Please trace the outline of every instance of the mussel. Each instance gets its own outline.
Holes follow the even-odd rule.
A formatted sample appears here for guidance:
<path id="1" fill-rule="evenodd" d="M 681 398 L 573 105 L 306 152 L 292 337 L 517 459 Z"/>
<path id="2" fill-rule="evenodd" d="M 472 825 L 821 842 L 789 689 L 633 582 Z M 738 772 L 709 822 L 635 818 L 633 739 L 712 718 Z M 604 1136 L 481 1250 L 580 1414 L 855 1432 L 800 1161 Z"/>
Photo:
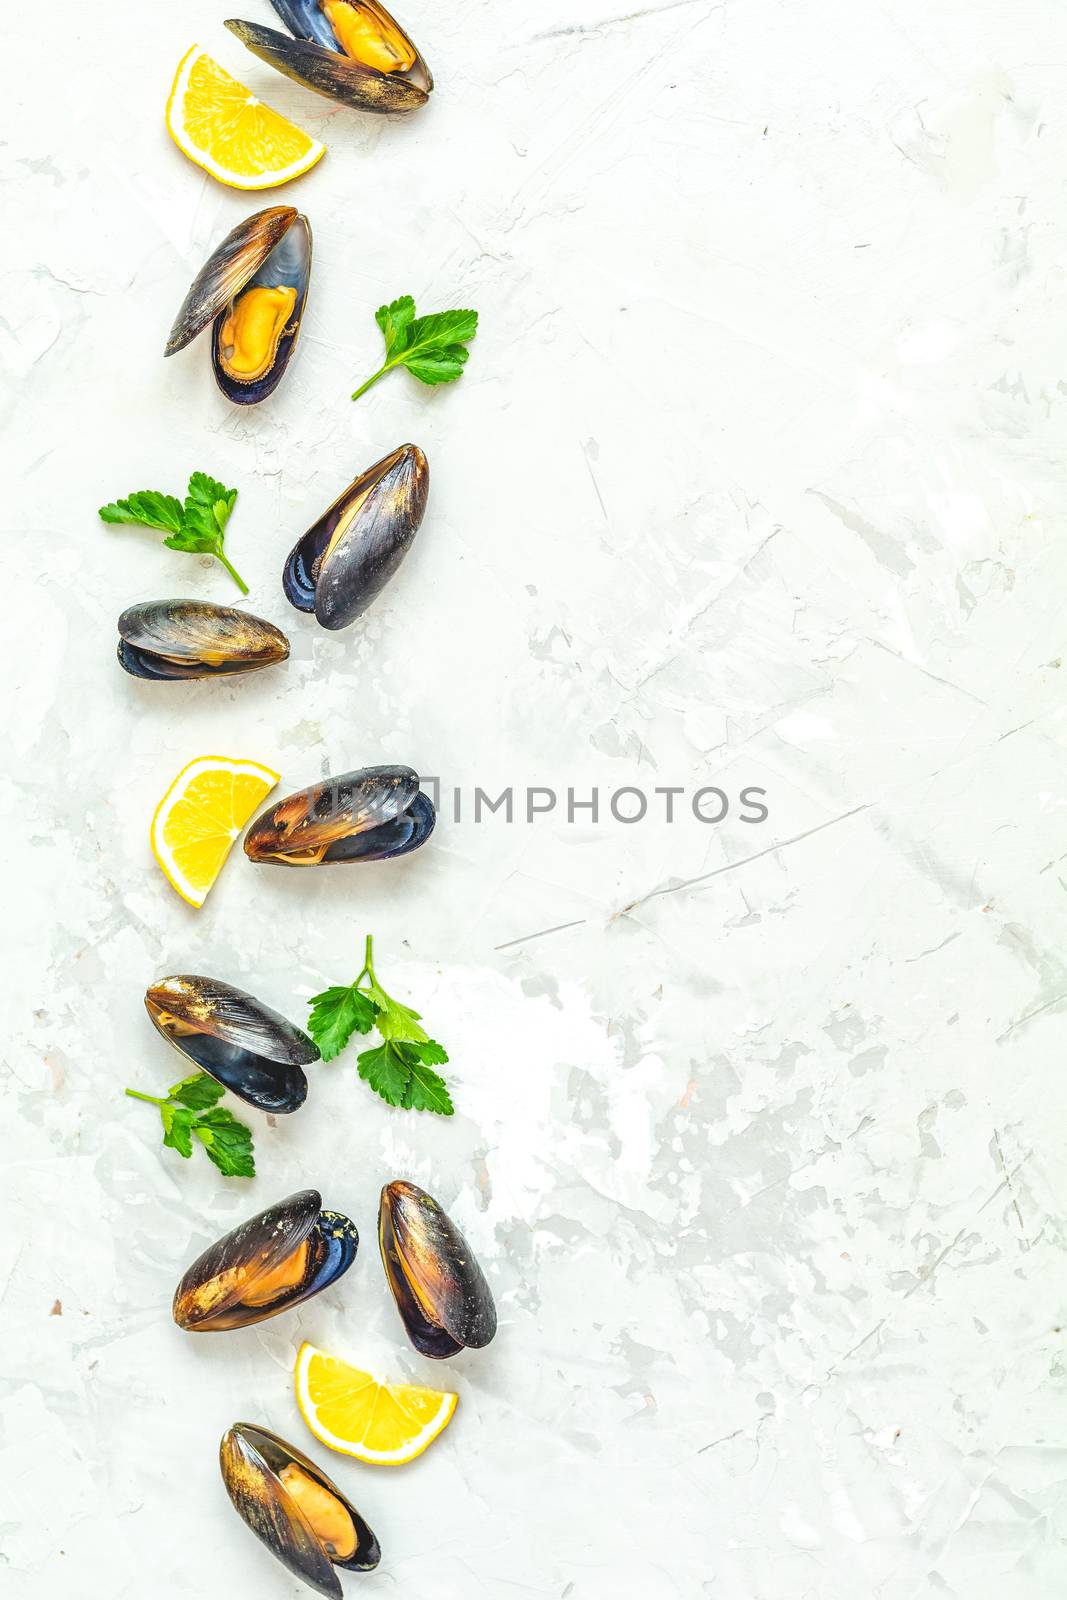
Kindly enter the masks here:
<path id="1" fill-rule="evenodd" d="M 307 219 L 289 206 L 275 206 L 259 211 L 234 228 L 218 246 L 196 276 L 177 315 L 164 351 L 166 357 L 182 349 L 212 322 L 211 363 L 216 382 L 226 398 L 237 404 L 255 404 L 270 395 L 280 382 L 296 344 L 309 288 L 312 256 L 311 230 Z"/>
<path id="2" fill-rule="evenodd" d="M 409 767 L 380 766 L 361 769 L 321 783 L 280 800 L 253 822 L 244 839 L 245 854 L 254 862 L 301 866 L 343 862 L 374 861 L 407 854 L 422 845 L 431 833 L 437 817 L 431 799 L 419 789 L 419 775 Z"/>
<path id="3" fill-rule="evenodd" d="M 348 1217 L 322 1208 L 320 1194 L 313 1189 L 297 1192 L 241 1224 L 203 1252 L 185 1272 L 176 1290 L 172 1307 L 174 1321 L 186 1332 L 209 1332 L 245 1328 L 293 1308 L 335 1283 L 350 1268 L 358 1250 L 358 1231 Z"/>
<path id="4" fill-rule="evenodd" d="M 335 631 L 348 625 L 370 605 L 399 567 L 423 520 L 429 491 L 428 460 L 419 447 L 406 443 L 360 474 L 297 542 L 283 568 L 283 589 L 290 603 L 299 610 L 314 613 L 318 623 Z"/>
<path id="5" fill-rule="evenodd" d="M 230 1427 L 220 1443 L 220 1470 L 229 1496 L 238 1514 L 278 1560 L 313 1589 L 336 1600 L 344 1594 L 335 1570 L 368 1571 L 376 1567 L 382 1558 L 378 1541 L 363 1517 L 327 1475 L 301 1451 L 259 1425 L 241 1422 Z"/>
<path id="6" fill-rule="evenodd" d="M 201 601 L 178 599 L 139 603 L 125 610 L 118 619 L 119 642 L 117 651 L 119 663 L 132 676 L 152 680 L 185 680 L 250 672 L 287 659 L 290 645 L 283 632 L 270 622 L 234 608 Z"/>
<path id="7" fill-rule="evenodd" d="M 257 56 L 298 83 L 356 109 L 384 114 L 409 112 L 425 104 L 434 84 L 427 64 L 404 30 L 377 0 L 271 0 L 275 10 L 293 37 L 260 25 L 232 19 L 224 24 Z"/>
<path id="8" fill-rule="evenodd" d="M 379 1243 L 386 1277 L 409 1338 L 418 1353 L 437 1359 L 447 1358 L 465 1348 L 479 1349 L 489 1344 L 497 1331 L 497 1315 L 491 1291 L 469 1244 L 435 1199 L 413 1183 L 395 1180 L 382 1189 L 379 1213 Z"/>
<path id="9" fill-rule="evenodd" d="M 218 979 L 194 975 L 179 975 L 162 978 L 145 993 L 145 1007 L 157 1031 L 193 1066 L 202 1070 L 253 1107 L 268 1113 L 292 1113 L 304 1103 L 308 1086 L 303 1067 L 320 1058 L 320 1051 L 308 1035 L 251 995 Z"/>

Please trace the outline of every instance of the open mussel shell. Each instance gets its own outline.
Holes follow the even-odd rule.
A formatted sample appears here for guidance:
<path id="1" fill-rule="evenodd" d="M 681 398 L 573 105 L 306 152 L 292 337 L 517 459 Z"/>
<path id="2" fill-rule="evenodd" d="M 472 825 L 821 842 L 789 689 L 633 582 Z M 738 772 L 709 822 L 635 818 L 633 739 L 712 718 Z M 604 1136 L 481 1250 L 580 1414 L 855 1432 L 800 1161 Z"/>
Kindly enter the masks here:
<path id="1" fill-rule="evenodd" d="M 176 599 L 140 603 L 125 610 L 118 619 L 118 661 L 132 676 L 155 681 L 187 680 L 251 672 L 287 659 L 290 647 L 286 636 L 273 623 L 237 609 L 201 601 Z"/>
<path id="2" fill-rule="evenodd" d="M 375 1535 L 356 1508 L 324 1472 L 304 1453 L 259 1425 L 241 1422 L 230 1427 L 220 1443 L 220 1470 L 229 1496 L 238 1514 L 278 1560 L 313 1589 L 336 1600 L 344 1594 L 335 1569 L 366 1572 L 378 1566 L 382 1555 Z"/>
<path id="3" fill-rule="evenodd" d="M 173 1318 L 180 1328 L 194 1333 L 246 1328 L 297 1306 L 336 1282 L 353 1263 L 358 1249 L 358 1231 L 346 1216 L 322 1208 L 320 1194 L 313 1189 L 295 1193 L 240 1225 L 204 1251 L 183 1275 L 173 1298 Z"/>
<path id="4" fill-rule="evenodd" d="M 467 1348 L 477 1349 L 488 1345 L 497 1331 L 497 1315 L 491 1291 L 469 1244 L 435 1199 L 411 1182 L 395 1181 L 383 1187 L 379 1212 L 379 1242 L 386 1278 L 412 1345 L 423 1355 L 440 1360 Z"/>
<path id="5" fill-rule="evenodd" d="M 245 854 L 254 862 L 296 866 L 380 860 L 409 853 L 425 843 L 437 819 L 432 800 L 420 790 L 418 773 L 407 767 L 380 766 L 357 770 L 290 795 L 273 805 L 252 824 L 244 839 Z"/>
<path id="6" fill-rule="evenodd" d="M 283 590 L 294 608 L 315 614 L 316 620 L 326 629 L 337 630 L 354 621 L 373 601 L 398 569 L 423 520 L 429 491 L 429 470 L 425 455 L 416 445 L 404 444 L 359 475 L 296 543 L 283 569 Z"/>
<path id="7" fill-rule="evenodd" d="M 289 1021 L 251 995 L 220 980 L 196 975 L 178 975 L 162 978 L 144 995 L 147 1012 L 158 1032 L 193 1066 L 203 1071 L 255 1108 L 268 1113 L 292 1113 L 305 1102 L 308 1086 L 303 1067 L 319 1059 L 320 1053 L 314 1041 Z"/>
<path id="8" fill-rule="evenodd" d="M 259 211 L 232 230 L 211 255 L 192 283 L 172 328 L 164 353 L 168 357 L 187 345 L 211 323 L 211 363 L 216 382 L 226 397 L 236 404 L 253 404 L 269 396 L 280 382 L 296 344 L 310 284 L 312 245 L 309 222 L 292 207 L 276 206 Z"/>
<path id="9" fill-rule="evenodd" d="M 272 0 L 274 8 L 293 37 L 260 25 L 231 18 L 225 25 L 258 57 L 301 85 L 356 109 L 382 114 L 407 113 L 425 104 L 433 87 L 433 78 L 422 55 L 398 23 L 377 0 Z"/>

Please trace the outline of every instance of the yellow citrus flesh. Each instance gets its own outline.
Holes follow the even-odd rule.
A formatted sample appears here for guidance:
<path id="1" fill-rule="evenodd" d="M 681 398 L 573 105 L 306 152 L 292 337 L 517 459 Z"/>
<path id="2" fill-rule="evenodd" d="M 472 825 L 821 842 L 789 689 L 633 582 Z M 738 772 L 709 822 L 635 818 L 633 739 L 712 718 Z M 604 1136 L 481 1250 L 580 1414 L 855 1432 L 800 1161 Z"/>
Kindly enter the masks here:
<path id="1" fill-rule="evenodd" d="M 188 903 L 200 907 L 215 881 L 234 842 L 260 803 L 280 779 L 277 773 L 259 763 L 206 755 L 189 763 L 178 775 L 158 806 L 150 829 L 153 853 L 171 884 Z"/>
<path id="2" fill-rule="evenodd" d="M 166 109 L 167 128 L 179 147 L 193 161 L 224 184 L 241 189 L 255 190 L 278 186 L 308 171 L 325 153 L 325 146 L 256 98 L 198 46 L 193 46 L 179 64 Z"/>
<path id="3" fill-rule="evenodd" d="M 305 1342 L 298 1355 L 294 1376 L 297 1403 L 310 1430 L 323 1444 L 371 1465 L 402 1465 L 414 1459 L 445 1429 L 454 1412 L 459 1396 L 412 1385 L 390 1384 Z"/>

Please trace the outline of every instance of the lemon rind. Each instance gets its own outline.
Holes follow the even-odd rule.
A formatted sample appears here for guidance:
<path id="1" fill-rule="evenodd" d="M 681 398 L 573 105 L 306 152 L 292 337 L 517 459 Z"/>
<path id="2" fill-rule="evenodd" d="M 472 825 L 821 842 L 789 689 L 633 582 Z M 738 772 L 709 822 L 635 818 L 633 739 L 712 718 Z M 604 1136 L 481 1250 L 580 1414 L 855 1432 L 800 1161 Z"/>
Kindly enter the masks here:
<path id="1" fill-rule="evenodd" d="M 165 113 L 167 129 L 179 149 L 195 164 L 224 185 L 240 190 L 253 191 L 281 186 L 311 170 L 326 152 L 326 146 L 280 113 L 274 113 L 310 140 L 310 147 L 307 155 L 299 161 L 254 177 L 243 177 L 222 166 L 189 138 L 174 109 L 183 104 L 193 66 L 198 58 L 202 56 L 220 66 L 200 45 L 193 45 L 179 63 L 168 99 Z M 257 97 L 248 90 L 250 102 L 260 103 Z"/>
<path id="2" fill-rule="evenodd" d="M 379 1452 L 336 1435 L 318 1419 L 317 1411 L 307 1392 L 307 1371 L 315 1355 L 330 1360 L 338 1359 L 306 1341 L 300 1348 L 294 1372 L 294 1385 L 297 1404 L 306 1425 L 316 1438 L 336 1452 L 347 1455 L 370 1465 L 398 1466 L 407 1464 L 421 1455 L 446 1427 L 454 1414 L 459 1397 L 456 1393 L 441 1392 L 442 1404 L 437 1413 L 401 1452 Z M 370 1378 L 381 1388 L 422 1386 L 381 1384 L 371 1373 Z"/>
<path id="3" fill-rule="evenodd" d="M 155 809 L 150 828 L 150 841 L 153 855 L 171 886 L 186 902 L 197 909 L 201 908 L 218 875 L 206 886 L 199 898 L 188 892 L 187 881 L 175 862 L 173 852 L 163 839 L 160 819 L 165 817 L 176 790 L 187 787 L 196 769 L 227 772 L 230 776 L 249 775 L 271 780 L 265 789 L 261 798 L 265 798 L 280 781 L 280 774 L 258 762 L 218 756 L 199 756 L 187 763 L 174 778 Z M 231 849 L 241 830 L 240 826 L 231 838 Z M 220 874 L 229 852 L 218 869 Z"/>

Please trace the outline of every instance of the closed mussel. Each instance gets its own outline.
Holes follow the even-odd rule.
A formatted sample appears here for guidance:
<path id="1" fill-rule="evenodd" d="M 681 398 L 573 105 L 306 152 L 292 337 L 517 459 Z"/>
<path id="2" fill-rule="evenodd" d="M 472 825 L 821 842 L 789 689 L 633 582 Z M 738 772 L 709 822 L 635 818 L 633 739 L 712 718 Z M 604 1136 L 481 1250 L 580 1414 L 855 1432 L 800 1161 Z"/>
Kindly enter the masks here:
<path id="1" fill-rule="evenodd" d="M 288 557 L 283 572 L 283 589 L 290 603 L 299 610 L 313 613 L 324 628 L 337 631 L 352 622 L 370 605 L 398 569 L 423 520 L 428 496 L 429 474 L 426 456 L 416 445 L 402 445 L 358 476 L 299 540 Z"/>
<path id="2" fill-rule="evenodd" d="M 323 1209 L 318 1191 L 305 1189 L 254 1216 L 213 1244 L 188 1268 L 176 1290 L 173 1303 L 173 1320 L 187 1332 L 210 1332 L 244 1328 L 285 1312 L 335 1283 L 353 1263 L 358 1249 L 358 1234 L 353 1222 L 339 1213 Z"/>
<path id="3" fill-rule="evenodd" d="M 211 363 L 216 382 L 228 399 L 237 404 L 254 404 L 270 395 L 280 382 L 295 347 L 309 289 L 312 254 L 311 231 L 307 219 L 291 207 L 275 206 L 259 211 L 234 228 L 218 246 L 196 276 L 177 315 L 163 354 L 169 356 L 185 347 L 211 323 Z"/>
<path id="4" fill-rule="evenodd" d="M 479 1349 L 489 1344 L 496 1332 L 497 1318 L 493 1297 L 478 1262 L 466 1240 L 435 1199 L 411 1182 L 395 1181 L 382 1188 L 379 1216 L 379 1242 L 385 1275 L 411 1343 L 423 1355 L 439 1360 L 466 1348 Z"/>
<path id="5" fill-rule="evenodd" d="M 366 1572 L 379 1565 L 381 1554 L 377 1539 L 363 1517 L 327 1475 L 301 1451 L 259 1425 L 240 1422 L 228 1429 L 220 1444 L 220 1470 L 233 1506 L 246 1524 L 288 1570 L 318 1592 L 336 1599 L 344 1594 L 335 1569 Z"/>
<path id="6" fill-rule="evenodd" d="M 245 854 L 254 862 L 296 866 L 380 860 L 409 853 L 423 844 L 432 831 L 437 817 L 431 799 L 419 790 L 419 774 L 407 767 L 381 766 L 361 769 L 321 783 L 286 797 L 271 807 L 252 824 L 244 839 Z"/>
<path id="7" fill-rule="evenodd" d="M 292 36 L 246 21 L 228 20 L 225 25 L 257 56 L 296 82 L 356 109 L 382 114 L 407 113 L 425 104 L 434 84 L 425 60 L 402 28 L 377 0 L 272 0 L 274 8 Z"/>
<path id="8" fill-rule="evenodd" d="M 187 680 L 250 672 L 287 659 L 290 650 L 287 638 L 274 624 L 237 609 L 201 601 L 179 599 L 139 603 L 125 610 L 118 619 L 118 661 L 133 676 L 150 680 Z"/>
<path id="9" fill-rule="evenodd" d="M 156 1029 L 193 1067 L 202 1070 L 253 1107 L 268 1113 L 291 1113 L 304 1104 L 308 1086 L 303 1067 L 319 1059 L 320 1051 L 308 1035 L 253 996 L 218 979 L 196 975 L 174 975 L 159 980 L 145 994 L 145 1006 Z"/>

